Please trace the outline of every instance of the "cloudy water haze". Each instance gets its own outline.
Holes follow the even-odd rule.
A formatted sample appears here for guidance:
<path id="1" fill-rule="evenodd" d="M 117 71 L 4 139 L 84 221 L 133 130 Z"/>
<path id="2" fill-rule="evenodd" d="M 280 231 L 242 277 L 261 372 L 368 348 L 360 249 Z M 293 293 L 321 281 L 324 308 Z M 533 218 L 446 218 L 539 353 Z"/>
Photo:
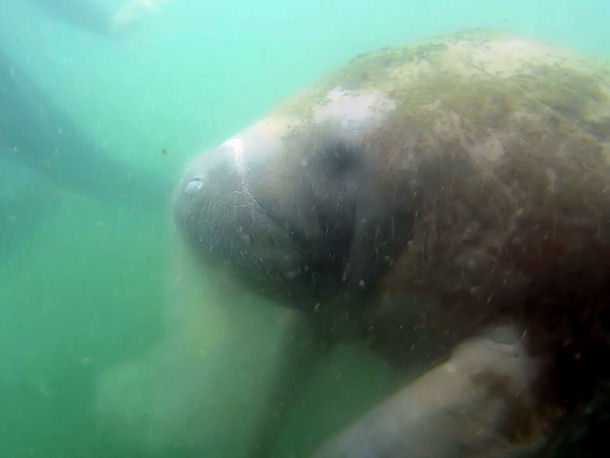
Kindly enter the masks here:
<path id="1" fill-rule="evenodd" d="M 270 384 L 293 313 L 234 285 L 230 279 L 200 265 L 183 246 L 171 214 L 172 195 L 185 165 L 197 154 L 215 146 L 267 114 L 279 102 L 359 54 L 386 46 L 404 44 L 472 27 L 507 30 L 610 60 L 610 4 L 609 0 L 501 1 L 281 0 L 0 0 L 0 457 L 130 458 L 247 457 L 265 391 Z M 286 414 L 270 455 L 279 457 L 308 457 L 330 434 L 361 415 L 404 383 L 404 374 L 362 345 L 340 345 L 319 363 L 307 379 L 300 402 Z"/>

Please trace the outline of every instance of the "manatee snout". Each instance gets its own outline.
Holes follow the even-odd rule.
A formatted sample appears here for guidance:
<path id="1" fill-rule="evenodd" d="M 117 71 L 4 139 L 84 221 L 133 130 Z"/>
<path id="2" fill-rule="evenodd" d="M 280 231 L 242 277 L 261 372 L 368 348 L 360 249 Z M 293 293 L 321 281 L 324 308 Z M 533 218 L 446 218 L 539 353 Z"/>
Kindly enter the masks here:
<path id="1" fill-rule="evenodd" d="M 242 138 L 237 138 L 202 154 L 189 165 L 176 191 L 173 205 L 174 219 L 185 240 L 205 263 L 215 265 L 228 270 L 243 281 L 254 285 L 256 290 L 267 295 L 279 295 L 281 299 L 293 296 L 303 282 L 299 280 L 307 269 L 305 255 L 296 242 L 294 232 L 287 230 L 287 218 L 272 200 L 265 197 L 264 192 L 257 192 L 252 183 L 271 183 L 272 174 L 256 167 L 256 154 L 246 156 Z"/>
<path id="2" fill-rule="evenodd" d="M 212 250 L 229 223 L 236 226 L 249 223 L 253 218 L 265 214 L 250 193 L 244 191 L 243 178 L 233 161 L 222 149 L 216 149 L 205 153 L 192 162 L 188 167 L 177 189 L 174 199 L 174 214 L 176 222 L 183 232 L 189 242 L 201 245 L 205 239 L 208 243 L 208 249 Z M 230 214 L 231 221 L 227 220 Z"/>

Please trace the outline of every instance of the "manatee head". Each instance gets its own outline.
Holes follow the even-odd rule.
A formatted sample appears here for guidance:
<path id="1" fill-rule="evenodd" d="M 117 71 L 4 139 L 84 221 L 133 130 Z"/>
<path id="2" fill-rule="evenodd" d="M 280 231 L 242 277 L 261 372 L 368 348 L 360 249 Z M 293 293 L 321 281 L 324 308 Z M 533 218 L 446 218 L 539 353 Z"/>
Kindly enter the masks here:
<path id="1" fill-rule="evenodd" d="M 176 221 L 188 241 L 203 259 L 216 264 L 236 275 L 262 293 L 273 296 L 292 306 L 301 307 L 317 306 L 331 297 L 345 296 L 352 299 L 363 297 L 373 289 L 378 277 L 393 260 L 395 253 L 408 237 L 414 193 L 404 175 L 394 173 L 382 164 L 367 142 L 367 136 L 376 130 L 395 106 L 392 100 L 378 91 L 351 93 L 337 88 L 328 92 L 326 100 L 314 107 L 312 115 L 306 122 L 275 114 L 259 122 L 197 158 L 189 165 L 176 193 L 174 205 Z"/>
<path id="2" fill-rule="evenodd" d="M 533 41 L 503 34 L 467 32 L 404 47 L 390 48 L 359 57 L 286 102 L 267 117 L 213 149 L 200 155 L 188 168 L 175 196 L 175 216 L 179 227 L 200 258 L 228 270 L 260 292 L 296 307 L 332 307 L 336 297 L 350 304 L 365 303 L 393 324 L 401 313 L 411 314 L 409 298 L 417 294 L 439 302 L 436 315 L 426 307 L 421 316 L 400 318 L 410 328 L 437 322 L 440 328 L 470 329 L 471 323 L 482 323 L 519 313 L 520 307 L 536 313 L 541 296 L 568 296 L 557 285 L 589 298 L 599 286 L 582 285 L 582 279 L 607 277 L 607 260 L 602 254 L 610 242 L 608 195 L 610 131 L 608 125 L 610 82 L 607 63 Z"/>

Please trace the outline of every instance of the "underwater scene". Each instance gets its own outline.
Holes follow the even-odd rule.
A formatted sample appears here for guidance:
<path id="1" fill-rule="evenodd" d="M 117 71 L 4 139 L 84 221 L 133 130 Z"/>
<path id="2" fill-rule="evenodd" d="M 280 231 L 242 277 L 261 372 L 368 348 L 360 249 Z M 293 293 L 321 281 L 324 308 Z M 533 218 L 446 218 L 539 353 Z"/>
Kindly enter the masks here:
<path id="1" fill-rule="evenodd" d="M 372 458 L 609 457 L 610 383 L 610 0 L 557 1 L 237 0 L 2 0 L 0 4 L 0 458 L 349 457 Z"/>

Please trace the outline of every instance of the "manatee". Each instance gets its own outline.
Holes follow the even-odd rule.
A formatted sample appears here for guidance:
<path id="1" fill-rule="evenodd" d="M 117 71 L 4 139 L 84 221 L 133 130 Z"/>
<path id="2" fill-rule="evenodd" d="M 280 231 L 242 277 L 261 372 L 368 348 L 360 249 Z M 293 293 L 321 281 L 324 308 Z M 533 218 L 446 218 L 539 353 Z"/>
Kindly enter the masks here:
<path id="1" fill-rule="evenodd" d="M 316 457 L 514 457 L 542 453 L 564 429 L 596 401 L 609 377 L 610 217 L 610 64 L 602 60 L 504 32 L 470 30 L 406 46 L 388 48 L 359 56 L 280 105 L 265 118 L 191 161 L 174 195 L 174 216 L 183 238 L 200 259 L 283 306 L 298 310 L 309 330 L 291 340 L 311 338 L 320 343 L 311 353 L 345 340 L 365 342 L 394 366 L 413 368 L 419 374 L 388 399 L 321 445 Z M 263 427 L 255 447 L 261 457 L 269 452 L 275 426 Z M 276 388 L 299 379 L 287 371 Z"/>

